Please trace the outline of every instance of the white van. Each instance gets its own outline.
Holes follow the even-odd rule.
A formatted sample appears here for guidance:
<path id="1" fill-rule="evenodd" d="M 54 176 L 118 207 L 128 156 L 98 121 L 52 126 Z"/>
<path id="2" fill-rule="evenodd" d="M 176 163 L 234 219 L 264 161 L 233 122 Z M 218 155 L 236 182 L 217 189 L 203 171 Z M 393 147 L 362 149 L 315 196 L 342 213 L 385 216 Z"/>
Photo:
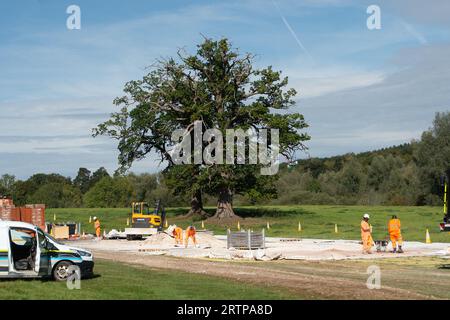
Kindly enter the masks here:
<path id="1" fill-rule="evenodd" d="M 6 221 L 0 221 L 0 278 L 15 278 L 46 277 L 51 276 L 58 281 L 63 281 L 67 279 L 70 274 L 70 266 L 79 266 L 82 278 L 92 275 L 94 264 L 92 252 L 68 246 L 61 243 L 35 226 L 24 222 Z"/>

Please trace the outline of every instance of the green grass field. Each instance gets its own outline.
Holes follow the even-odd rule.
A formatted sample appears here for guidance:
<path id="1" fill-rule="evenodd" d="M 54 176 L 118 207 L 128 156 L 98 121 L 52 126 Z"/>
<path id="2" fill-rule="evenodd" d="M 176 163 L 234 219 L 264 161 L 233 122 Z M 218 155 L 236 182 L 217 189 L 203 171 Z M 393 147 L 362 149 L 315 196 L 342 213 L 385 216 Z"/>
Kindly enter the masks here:
<path id="1" fill-rule="evenodd" d="M 243 285 L 236 281 L 203 275 L 189 274 L 177 271 L 154 270 L 143 267 L 132 266 L 96 259 L 95 274 L 101 275 L 90 279 L 82 280 L 80 290 L 69 290 L 65 282 L 61 283 L 48 280 L 0 280 L 0 296 L 1 300 L 15 299 L 21 299 L 38 300 L 42 299 L 59 300 L 75 300 L 79 299 L 88 300 L 94 299 L 147 300 L 151 299 L 162 300 L 211 299 L 215 300 L 234 299 L 283 299 L 302 298 L 284 293 L 282 289 L 252 285 Z"/>
<path id="2" fill-rule="evenodd" d="M 240 221 L 241 228 L 250 228 L 254 230 L 259 230 L 266 227 L 268 221 L 271 229 L 266 231 L 267 236 L 333 239 L 360 239 L 360 225 L 361 216 L 366 212 L 370 214 L 375 239 L 384 239 L 387 234 L 387 222 L 392 214 L 397 214 L 402 222 L 402 230 L 405 240 L 425 241 L 425 234 L 428 227 L 433 242 L 450 242 L 450 233 L 440 233 L 439 224 L 442 220 L 442 207 L 411 207 L 389 206 L 330 206 L 309 205 L 305 206 L 276 206 L 242 207 L 235 208 L 236 214 L 247 217 Z M 127 217 L 129 217 L 129 209 L 48 209 L 47 214 L 47 220 L 53 220 L 55 214 L 57 222 L 63 222 L 74 221 L 82 223 L 82 229 L 87 233 L 94 233 L 93 225 L 89 223 L 89 216 L 96 216 L 100 218 L 103 227 L 108 231 L 114 229 L 123 230 L 126 226 Z M 187 208 L 166 208 L 169 224 L 174 223 L 183 227 L 194 224 L 197 228 L 201 228 L 201 222 L 183 218 L 181 215 L 187 212 Z M 217 234 L 225 234 L 228 227 L 237 230 L 237 224 L 230 225 L 220 224 L 206 220 L 205 225 L 206 229 L 212 230 Z M 335 233 L 335 224 L 338 224 L 338 233 Z M 299 222 L 301 223 L 302 231 L 298 231 Z M 207 208 L 206 211 L 214 211 L 214 208 Z"/>

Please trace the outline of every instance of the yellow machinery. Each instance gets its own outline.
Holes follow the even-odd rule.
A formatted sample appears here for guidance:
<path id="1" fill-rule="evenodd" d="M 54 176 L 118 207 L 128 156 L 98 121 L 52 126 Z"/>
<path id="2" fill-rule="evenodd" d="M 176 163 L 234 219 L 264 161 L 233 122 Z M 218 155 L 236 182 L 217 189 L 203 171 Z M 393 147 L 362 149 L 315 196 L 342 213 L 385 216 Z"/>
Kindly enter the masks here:
<path id="1" fill-rule="evenodd" d="M 147 202 L 136 202 L 132 203 L 131 216 L 131 228 L 126 228 L 125 230 L 126 238 L 129 240 L 139 240 L 146 236 L 158 233 L 162 230 L 165 220 L 165 210 L 163 206 L 161 206 L 159 199 L 156 203 L 155 209 L 152 211 L 149 206 Z"/>
<path id="2" fill-rule="evenodd" d="M 132 215 L 131 219 L 133 228 L 159 228 L 162 224 L 162 216 L 158 215 L 159 207 L 159 202 L 155 211 L 151 211 L 149 205 L 145 202 L 132 202 Z"/>

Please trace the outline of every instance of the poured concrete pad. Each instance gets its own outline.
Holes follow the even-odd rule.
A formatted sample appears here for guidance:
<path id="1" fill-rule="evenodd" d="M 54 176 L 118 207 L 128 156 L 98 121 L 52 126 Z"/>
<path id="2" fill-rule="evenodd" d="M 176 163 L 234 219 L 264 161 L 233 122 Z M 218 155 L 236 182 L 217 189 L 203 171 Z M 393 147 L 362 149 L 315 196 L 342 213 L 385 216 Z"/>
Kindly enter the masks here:
<path id="1" fill-rule="evenodd" d="M 427 244 L 419 242 L 405 242 L 403 247 L 406 252 L 402 254 L 386 252 L 379 253 L 373 248 L 373 254 L 362 254 L 362 246 L 359 241 L 345 240 L 294 239 L 278 238 L 266 238 L 266 250 L 239 250 L 226 248 L 226 236 L 214 236 L 206 234 L 198 234 L 197 239 L 200 247 L 195 247 L 191 242 L 187 249 L 183 246 L 176 247 L 173 237 L 163 233 L 141 241 L 113 240 L 91 241 L 77 241 L 76 246 L 96 251 L 121 252 L 127 252 L 142 255 L 164 255 L 189 258 L 236 259 L 259 260 L 265 261 L 282 259 L 295 260 L 333 260 L 356 259 L 371 259 L 401 257 L 436 256 L 450 257 L 450 243 L 439 243 Z"/>

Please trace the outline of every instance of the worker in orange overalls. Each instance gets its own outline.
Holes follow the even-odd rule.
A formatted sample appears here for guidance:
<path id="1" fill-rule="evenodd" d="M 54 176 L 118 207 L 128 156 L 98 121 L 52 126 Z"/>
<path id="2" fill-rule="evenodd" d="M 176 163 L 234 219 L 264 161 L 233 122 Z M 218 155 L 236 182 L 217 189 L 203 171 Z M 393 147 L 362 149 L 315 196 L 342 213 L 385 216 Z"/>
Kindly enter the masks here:
<path id="1" fill-rule="evenodd" d="M 192 238 L 194 245 L 197 246 L 196 235 L 196 230 L 194 226 L 190 226 L 186 229 L 185 244 L 186 249 L 188 246 L 189 238 Z"/>
<path id="2" fill-rule="evenodd" d="M 394 214 L 388 224 L 388 230 L 391 242 L 392 243 L 393 253 L 397 252 L 399 253 L 403 253 L 402 247 L 403 243 L 403 241 L 401 233 L 401 223 L 399 219 Z M 398 244 L 398 252 L 397 249 L 397 242 Z"/>
<path id="3" fill-rule="evenodd" d="M 371 227 L 369 223 L 368 222 L 370 218 L 369 214 L 365 213 L 367 214 L 364 214 L 363 219 L 361 222 L 361 235 L 363 246 L 363 253 L 371 254 L 371 248 L 373 244 L 373 241 L 371 233 Z"/>
<path id="4" fill-rule="evenodd" d="M 101 236 L 101 225 L 99 219 L 96 217 L 94 217 L 94 226 L 96 235 L 99 240 Z"/>
<path id="5" fill-rule="evenodd" d="M 176 246 L 177 245 L 182 245 L 183 243 L 183 230 L 182 228 L 175 225 L 174 226 L 172 233 L 175 239 Z"/>

